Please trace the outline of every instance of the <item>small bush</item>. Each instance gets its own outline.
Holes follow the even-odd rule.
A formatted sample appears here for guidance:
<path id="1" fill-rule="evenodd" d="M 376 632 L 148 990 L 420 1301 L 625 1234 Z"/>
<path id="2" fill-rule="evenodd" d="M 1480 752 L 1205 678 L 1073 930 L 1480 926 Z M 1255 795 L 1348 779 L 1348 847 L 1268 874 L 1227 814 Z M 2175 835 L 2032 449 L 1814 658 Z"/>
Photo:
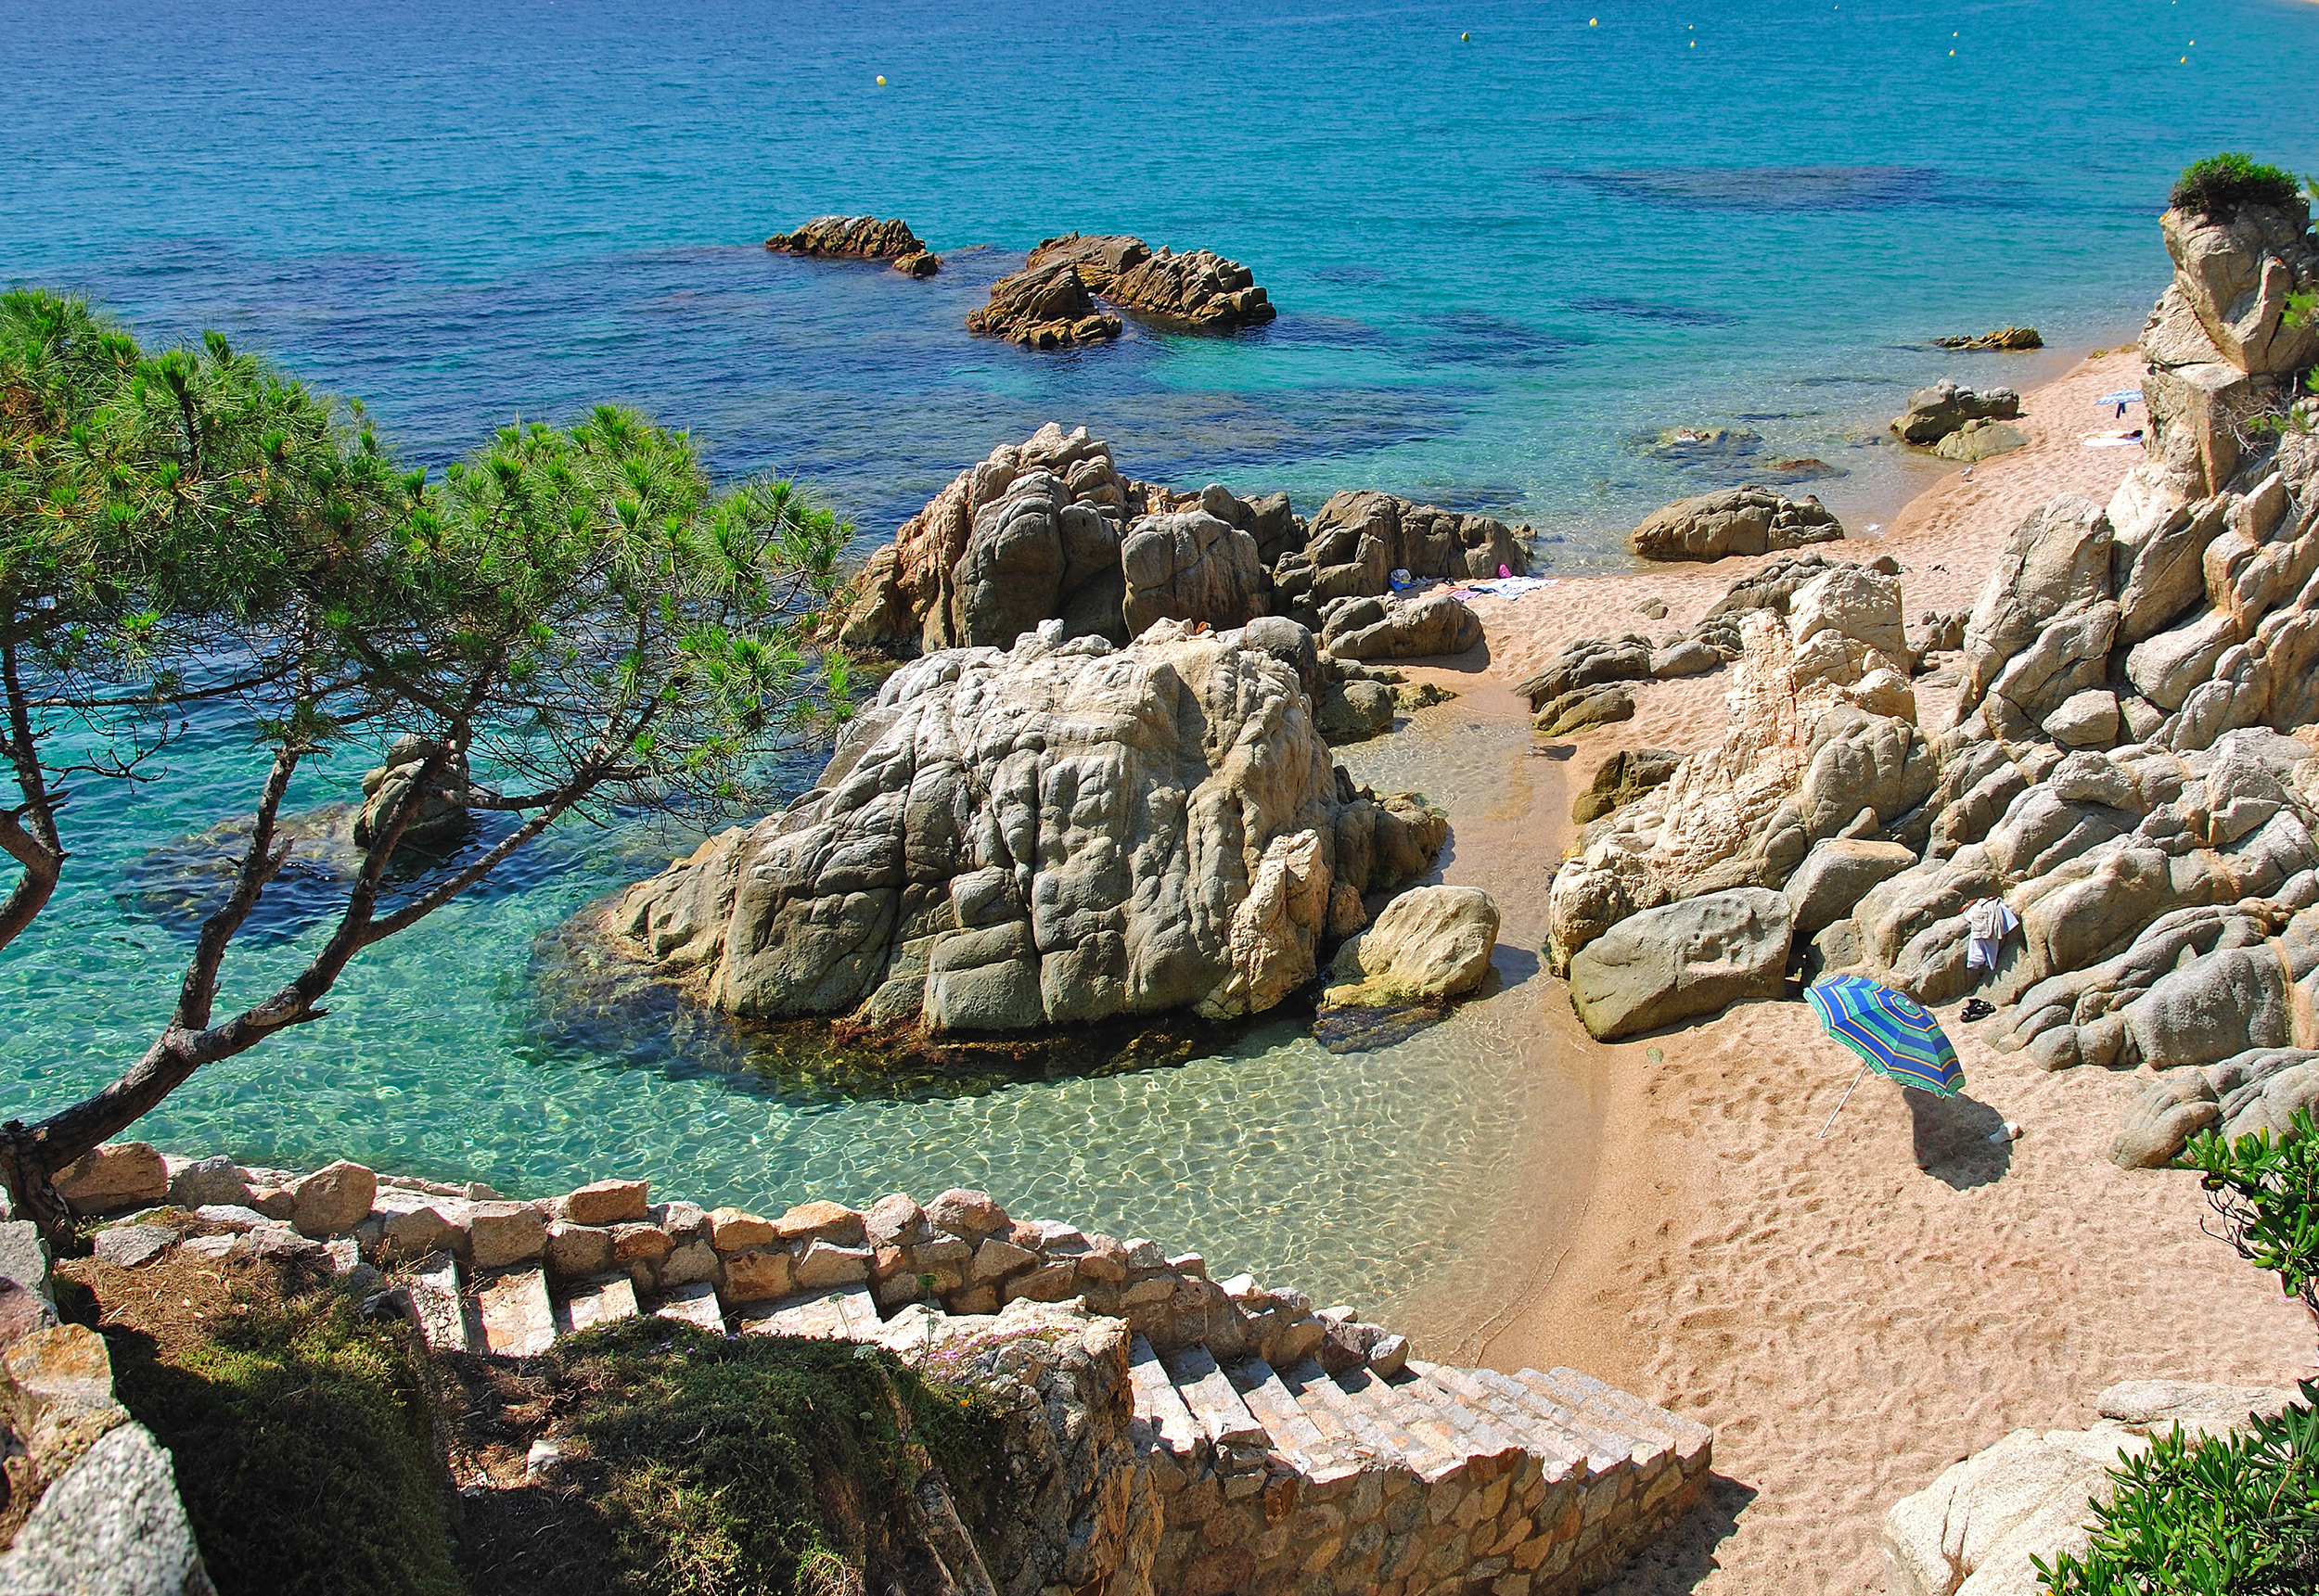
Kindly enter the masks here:
<path id="1" fill-rule="evenodd" d="M 2197 161 L 2185 169 L 2170 192 L 2171 207 L 2216 218 L 2226 217 L 2242 205 L 2251 204 L 2278 208 L 2290 207 L 2299 196 L 2300 185 L 2292 174 L 2278 167 L 2256 162 L 2251 157 L 2241 153 L 2226 153 Z"/>
<path id="2" fill-rule="evenodd" d="M 2060 1553 L 2053 1565 L 2035 1558 L 2043 1588 L 2056 1596 L 2278 1596 L 2319 1590 L 2319 1387 L 2305 1382 L 2300 1405 L 2291 1405 L 2277 1419 L 2257 1420 L 2251 1432 L 2189 1442 L 2177 1429 L 2156 1436 L 2147 1451 L 2111 1471 L 2117 1487 L 2110 1505 L 2095 1508 L 2095 1522 L 2086 1556 Z"/>
<path id="3" fill-rule="evenodd" d="M 2229 1140 L 2213 1130 L 2203 1131 L 2187 1145 L 2177 1163 L 2198 1173 L 2221 1229 L 2208 1228 L 2259 1268 L 2278 1273 L 2286 1294 L 2299 1297 L 2319 1314 L 2319 1130 L 2308 1107 L 2296 1110 L 2290 1121 L 2291 1135 L 2280 1143 L 2265 1132 Z"/>

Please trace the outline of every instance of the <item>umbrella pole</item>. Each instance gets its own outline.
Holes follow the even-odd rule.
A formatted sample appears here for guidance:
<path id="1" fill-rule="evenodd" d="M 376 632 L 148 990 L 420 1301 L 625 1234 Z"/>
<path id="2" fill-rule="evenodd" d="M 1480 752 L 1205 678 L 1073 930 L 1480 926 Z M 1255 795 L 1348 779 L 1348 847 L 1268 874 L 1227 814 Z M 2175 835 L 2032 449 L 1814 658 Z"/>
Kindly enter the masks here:
<path id="1" fill-rule="evenodd" d="M 1854 1079 L 1832 1112 L 1816 1139 L 1825 1139 L 1836 1117 L 1864 1074 L 1868 1066 L 1864 1062 L 1855 1075 Z"/>

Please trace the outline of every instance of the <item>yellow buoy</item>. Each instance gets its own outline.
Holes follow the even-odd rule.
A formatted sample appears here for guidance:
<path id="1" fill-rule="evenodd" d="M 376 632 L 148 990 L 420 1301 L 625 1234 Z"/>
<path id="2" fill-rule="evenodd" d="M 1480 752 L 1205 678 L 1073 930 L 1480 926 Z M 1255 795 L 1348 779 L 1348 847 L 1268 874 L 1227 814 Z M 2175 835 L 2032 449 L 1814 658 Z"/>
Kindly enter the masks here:
<path id="1" fill-rule="evenodd" d="M 1598 22 L 1598 19 L 1590 19 L 1589 25 L 1591 27 L 1596 26 Z"/>
<path id="2" fill-rule="evenodd" d="M 878 75 L 876 79 L 877 85 L 881 87 L 886 86 L 887 81 L 883 75 Z"/>

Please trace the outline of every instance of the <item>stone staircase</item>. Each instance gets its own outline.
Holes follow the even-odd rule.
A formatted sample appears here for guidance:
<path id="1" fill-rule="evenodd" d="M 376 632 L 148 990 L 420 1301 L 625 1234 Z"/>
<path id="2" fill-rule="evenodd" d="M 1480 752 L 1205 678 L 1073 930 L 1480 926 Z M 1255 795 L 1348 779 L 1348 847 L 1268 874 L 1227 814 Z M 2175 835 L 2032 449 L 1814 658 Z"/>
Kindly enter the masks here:
<path id="1" fill-rule="evenodd" d="M 1151 1573 L 1151 1590 L 1174 1596 L 1317 1589 L 1392 1596 L 1447 1590 L 1503 1596 L 1555 1596 L 1597 1585 L 1694 1500 L 1710 1464 L 1710 1431 L 1575 1371 L 1458 1369 L 1411 1360 L 1390 1374 L 1361 1364 L 1330 1373 L 1313 1355 L 1277 1368 L 1260 1356 L 1219 1357 L 1198 1343 L 1160 1350 L 1140 1333 L 1130 1340 L 1131 1436 L 1162 1505 L 1164 1528 Z M 954 1316 L 921 1301 L 887 1319 L 865 1284 L 726 1307 L 705 1280 L 641 1297 L 625 1272 L 557 1282 L 536 1265 L 467 1274 L 449 1253 L 422 1259 L 405 1274 L 416 1319 L 435 1347 L 519 1357 L 545 1352 L 557 1337 L 621 1317 L 651 1312 L 721 1333 L 877 1341 L 906 1353 L 913 1335 Z"/>

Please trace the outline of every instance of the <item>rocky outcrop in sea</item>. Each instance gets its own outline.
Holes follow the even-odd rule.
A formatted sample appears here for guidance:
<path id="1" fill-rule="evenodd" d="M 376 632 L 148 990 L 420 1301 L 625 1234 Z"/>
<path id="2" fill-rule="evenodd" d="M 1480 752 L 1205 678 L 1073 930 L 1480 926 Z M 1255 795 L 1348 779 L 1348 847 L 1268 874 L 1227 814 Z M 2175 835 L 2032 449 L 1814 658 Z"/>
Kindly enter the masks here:
<path id="1" fill-rule="evenodd" d="M 852 1015 L 872 1026 L 917 1025 L 933 1033 L 1006 1033 L 1182 1009 L 1215 1019 L 1265 1012 L 1315 978 L 1326 945 L 1365 924 L 1364 901 L 1429 870 L 1446 837 L 1446 816 L 1410 795 L 1377 798 L 1334 767 L 1312 713 L 1309 633 L 1273 617 L 1224 632 L 1162 619 L 1124 648 L 1050 619 L 1023 633 L 1009 650 L 972 645 L 935 652 L 896 672 L 843 732 L 821 782 L 782 813 L 713 837 L 689 859 L 628 892 L 616 927 L 664 972 L 685 975 L 714 1007 L 746 1016 Z"/>
<path id="2" fill-rule="evenodd" d="M 1108 341 L 1120 337 L 1123 326 L 1119 317 L 1098 309 L 1080 275 L 1067 262 L 1030 266 L 993 284 L 988 302 L 968 313 L 966 326 L 972 334 L 1006 339 L 1032 349 L 1061 349 Z"/>
<path id="3" fill-rule="evenodd" d="M 1083 236 L 1072 234 L 1044 240 L 1029 255 L 1031 269 L 1068 263 L 1094 294 L 1151 320 L 1207 331 L 1224 331 L 1271 322 L 1278 313 L 1248 267 L 1203 249 L 1177 255 L 1164 246 L 1156 249 L 1132 236 Z"/>
<path id="4" fill-rule="evenodd" d="M 962 473 L 866 561 L 837 638 L 848 649 L 898 656 L 964 645 L 1006 646 L 1045 619 L 1061 620 L 1065 637 L 1098 636 L 1121 645 L 1161 619 L 1231 629 L 1261 616 L 1282 616 L 1318 634 L 1332 661 L 1404 659 L 1464 653 L 1480 642 L 1480 622 L 1461 601 L 1445 594 L 1396 596 L 1393 576 L 1471 580 L 1529 571 L 1523 530 L 1369 491 L 1335 494 L 1308 525 L 1281 492 L 1243 498 L 1218 483 L 1184 494 L 1123 476 L 1105 441 L 1050 424 L 1020 444 L 1005 445 Z"/>
<path id="5" fill-rule="evenodd" d="M 2165 233 L 2179 267 L 2145 335 L 2153 456 L 2103 505 L 2065 494 L 2025 518 L 1954 640 L 1940 616 L 1918 645 L 1903 632 L 1899 579 L 1864 567 L 1828 565 L 1776 602 L 1740 611 L 1730 738 L 1591 825 L 1552 887 L 1550 956 L 1599 1035 L 1710 1011 L 1729 995 L 1715 985 L 1736 968 L 1857 972 L 1931 1004 L 1976 994 L 1998 1006 L 1987 1034 L 2051 1067 L 2147 1066 L 2162 1073 L 2120 1139 L 2120 1162 L 2162 1162 L 2201 1124 L 2269 1125 L 2319 1092 L 2313 1001 L 2319 988 L 2319 434 L 2292 381 L 2319 342 L 2281 318 L 2288 287 L 2315 280 L 2307 214 L 2246 210 L 2227 223 L 2170 213 Z M 1960 691 L 1948 724 L 1920 725 L 1909 678 L 1953 639 Z M 1993 898 L 2019 919 L 1990 969 L 1976 965 L 1968 908 Z M 1615 648 L 1598 642 L 1572 651 L 1568 676 Z M 1628 943 L 1668 950 L 1648 972 Z M 1673 909 L 1692 916 L 1681 926 L 1637 926 Z M 2245 425 L 2264 402 L 2276 422 Z"/>
<path id="6" fill-rule="evenodd" d="M 941 263 L 904 221 L 866 216 L 832 216 L 816 217 L 792 232 L 775 235 L 764 241 L 767 251 L 815 258 L 885 261 L 913 277 L 929 277 L 938 272 Z"/>

